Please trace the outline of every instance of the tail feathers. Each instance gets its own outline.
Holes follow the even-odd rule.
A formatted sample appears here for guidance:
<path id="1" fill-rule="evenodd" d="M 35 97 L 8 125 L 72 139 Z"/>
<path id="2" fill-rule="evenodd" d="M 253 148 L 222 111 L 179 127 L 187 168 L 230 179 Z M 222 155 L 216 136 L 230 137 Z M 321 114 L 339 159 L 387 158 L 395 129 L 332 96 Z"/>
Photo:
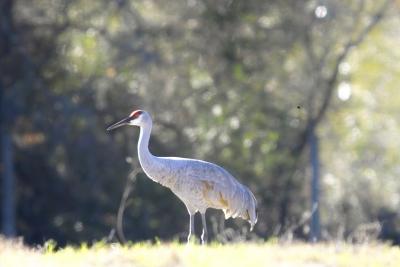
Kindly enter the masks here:
<path id="1" fill-rule="evenodd" d="M 257 221 L 257 216 L 256 212 L 257 202 L 252 192 L 246 187 L 242 185 L 239 185 L 229 199 L 229 207 L 226 209 L 224 209 L 225 219 L 232 217 L 233 218 L 240 217 L 246 220 L 250 223 L 250 230 L 253 230 L 254 226 Z"/>

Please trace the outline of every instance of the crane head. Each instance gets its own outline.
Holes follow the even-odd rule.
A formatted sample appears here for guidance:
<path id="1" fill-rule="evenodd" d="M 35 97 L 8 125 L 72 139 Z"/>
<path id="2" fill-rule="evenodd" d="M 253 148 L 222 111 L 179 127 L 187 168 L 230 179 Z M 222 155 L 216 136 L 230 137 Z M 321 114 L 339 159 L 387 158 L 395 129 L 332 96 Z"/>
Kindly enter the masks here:
<path id="1" fill-rule="evenodd" d="M 142 126 L 148 121 L 151 121 L 150 115 L 146 112 L 142 110 L 134 110 L 129 116 L 113 124 L 107 128 L 107 131 L 110 131 L 119 127 L 127 125 Z"/>

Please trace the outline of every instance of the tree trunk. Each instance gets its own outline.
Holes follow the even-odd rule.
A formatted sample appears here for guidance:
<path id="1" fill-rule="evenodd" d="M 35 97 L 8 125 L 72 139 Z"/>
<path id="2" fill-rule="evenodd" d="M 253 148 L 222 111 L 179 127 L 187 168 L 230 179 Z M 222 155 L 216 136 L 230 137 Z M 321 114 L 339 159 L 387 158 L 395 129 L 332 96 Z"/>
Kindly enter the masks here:
<path id="1" fill-rule="evenodd" d="M 320 240 L 320 231 L 319 208 L 319 181 L 320 177 L 319 168 L 319 152 L 318 139 L 313 129 L 309 134 L 310 154 L 310 159 L 312 172 L 311 183 L 311 200 L 312 210 L 311 225 L 311 229 L 310 240 L 313 242 Z"/>
<path id="2" fill-rule="evenodd" d="M 15 182 L 13 152 L 13 147 L 11 135 L 3 126 L 1 133 L 1 155 L 2 163 L 1 174 L 3 182 L 2 183 L 3 192 L 2 193 L 3 198 L 2 201 L 3 205 L 2 210 L 2 230 L 3 234 L 7 237 L 13 237 L 16 235 L 15 204 Z"/>
<path id="3" fill-rule="evenodd" d="M 8 237 L 12 237 L 16 235 L 15 210 L 15 181 L 14 168 L 13 147 L 10 127 L 12 120 L 13 112 L 11 100 L 7 95 L 7 86 L 9 86 L 7 80 L 11 80 L 7 73 L 6 69 L 9 63 L 5 63 L 5 59 L 10 56 L 12 49 L 13 15 L 12 11 L 14 2 L 11 0 L 0 1 L 0 65 L 0 145 L 0 173 L 2 181 L 2 230 L 4 235 Z"/>

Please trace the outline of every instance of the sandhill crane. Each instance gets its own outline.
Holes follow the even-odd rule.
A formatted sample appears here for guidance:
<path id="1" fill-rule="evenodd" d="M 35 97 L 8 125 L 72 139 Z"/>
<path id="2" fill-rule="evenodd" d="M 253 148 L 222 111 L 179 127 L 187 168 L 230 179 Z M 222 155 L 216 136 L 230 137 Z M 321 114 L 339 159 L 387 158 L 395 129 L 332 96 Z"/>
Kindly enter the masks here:
<path id="1" fill-rule="evenodd" d="M 135 110 L 127 117 L 107 128 L 108 132 L 109 131 L 124 125 L 131 125 L 140 127 L 140 132 L 137 149 L 138 153 L 139 161 L 143 170 L 148 177 L 154 181 L 169 188 L 182 200 L 186 207 L 190 216 L 189 234 L 187 238 L 188 244 L 194 231 L 194 216 L 196 212 L 200 212 L 202 220 L 203 230 L 201 238 L 202 245 L 207 241 L 207 230 L 205 214 L 207 208 L 222 209 L 225 215 L 225 219 L 232 217 L 241 217 L 249 222 L 252 230 L 257 221 L 256 207 L 257 203 L 253 193 L 245 186 L 241 184 L 223 168 L 215 164 L 200 160 L 175 157 L 157 157 L 151 154 L 148 147 L 152 126 L 152 120 L 150 115 L 146 111 L 140 110 Z"/>

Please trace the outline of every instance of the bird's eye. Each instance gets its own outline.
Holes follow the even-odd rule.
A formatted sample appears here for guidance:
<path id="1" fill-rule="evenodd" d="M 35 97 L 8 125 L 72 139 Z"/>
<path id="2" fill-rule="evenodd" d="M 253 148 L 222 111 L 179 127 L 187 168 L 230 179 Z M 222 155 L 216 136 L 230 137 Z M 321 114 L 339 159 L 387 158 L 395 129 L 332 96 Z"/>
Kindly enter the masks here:
<path id="1" fill-rule="evenodd" d="M 142 111 L 138 110 L 134 111 L 130 114 L 130 116 L 132 119 L 132 120 L 137 118 L 138 117 L 142 114 Z"/>

